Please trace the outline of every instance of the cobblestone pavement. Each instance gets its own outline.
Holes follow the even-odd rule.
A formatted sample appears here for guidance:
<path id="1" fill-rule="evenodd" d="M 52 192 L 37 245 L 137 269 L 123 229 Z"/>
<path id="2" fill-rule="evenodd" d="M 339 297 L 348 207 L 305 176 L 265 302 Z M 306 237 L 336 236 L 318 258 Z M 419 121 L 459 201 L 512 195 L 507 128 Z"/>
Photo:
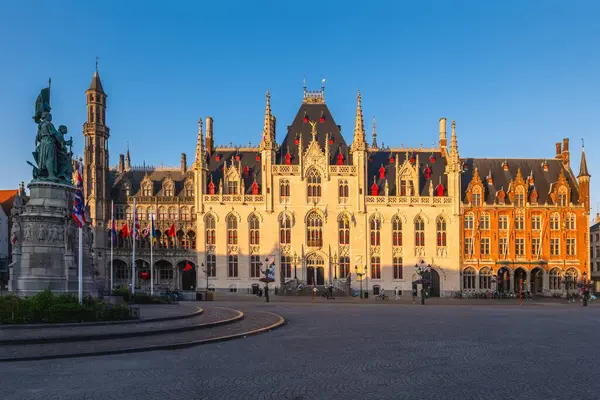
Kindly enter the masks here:
<path id="1" fill-rule="evenodd" d="M 257 304 L 233 302 L 227 306 L 243 310 L 267 310 L 283 315 L 288 322 L 286 326 L 263 335 L 186 349 L 99 357 L 0 364 L 1 379 L 0 398 L 7 400 L 22 399 L 277 399 L 456 399 L 542 399 L 595 398 L 599 387 L 595 365 L 600 353 L 597 343 L 597 328 L 600 322 L 600 308 L 567 307 L 455 306 L 426 306 L 400 305 L 392 307 L 375 304 Z"/>

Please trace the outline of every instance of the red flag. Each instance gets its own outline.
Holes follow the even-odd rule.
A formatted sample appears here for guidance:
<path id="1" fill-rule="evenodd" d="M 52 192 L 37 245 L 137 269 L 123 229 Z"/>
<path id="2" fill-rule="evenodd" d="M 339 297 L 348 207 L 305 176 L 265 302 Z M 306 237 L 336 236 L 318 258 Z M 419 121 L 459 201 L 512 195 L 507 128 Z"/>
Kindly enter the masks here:
<path id="1" fill-rule="evenodd" d="M 123 238 L 125 238 L 129 237 L 129 230 L 127 222 L 121 229 L 121 233 Z"/>
<path id="2" fill-rule="evenodd" d="M 167 232 L 167 234 L 169 237 L 173 237 L 176 236 L 176 233 L 174 224 L 173 223 Z"/>
<path id="3" fill-rule="evenodd" d="M 192 269 L 192 265 L 187 261 L 186 260 L 186 264 L 183 270 L 184 271 L 188 271 Z"/>

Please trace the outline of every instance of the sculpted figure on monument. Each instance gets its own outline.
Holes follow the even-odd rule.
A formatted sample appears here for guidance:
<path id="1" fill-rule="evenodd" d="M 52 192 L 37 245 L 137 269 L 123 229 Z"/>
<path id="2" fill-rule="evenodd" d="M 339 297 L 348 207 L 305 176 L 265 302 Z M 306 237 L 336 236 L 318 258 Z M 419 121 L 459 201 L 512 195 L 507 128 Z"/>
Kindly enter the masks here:
<path id="1" fill-rule="evenodd" d="M 32 154 L 37 165 L 28 162 L 33 168 L 33 176 L 34 180 L 50 181 L 61 183 L 71 184 L 71 177 L 73 172 L 72 157 L 72 151 L 66 148 L 72 146 L 72 139 L 65 140 L 64 136 L 67 132 L 66 126 L 61 125 L 57 131 L 52 123 L 52 116 L 50 112 L 50 84 L 48 88 L 42 89 L 36 101 L 34 120 L 38 125 L 37 135 L 35 141 L 36 148 Z"/>
<path id="2" fill-rule="evenodd" d="M 27 241 L 31 241 L 32 239 L 32 230 L 31 225 L 27 224 L 25 227 L 25 240 Z"/>

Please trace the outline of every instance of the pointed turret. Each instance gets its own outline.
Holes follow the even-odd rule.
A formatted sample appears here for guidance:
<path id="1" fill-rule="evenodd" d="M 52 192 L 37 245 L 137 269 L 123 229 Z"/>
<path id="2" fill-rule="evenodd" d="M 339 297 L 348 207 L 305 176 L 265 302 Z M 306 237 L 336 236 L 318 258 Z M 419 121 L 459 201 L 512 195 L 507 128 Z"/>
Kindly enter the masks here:
<path id="1" fill-rule="evenodd" d="M 580 165 L 580 171 L 578 177 L 590 177 L 588 170 L 587 164 L 586 157 L 583 145 L 582 146 L 582 151 Z"/>
<path id="2" fill-rule="evenodd" d="M 360 91 L 358 91 L 357 98 L 357 104 L 355 124 L 354 134 L 353 141 L 351 147 L 351 151 L 361 150 L 365 150 L 366 144 L 364 125 L 361 102 L 361 96 Z"/>
<path id="3" fill-rule="evenodd" d="M 265 114 L 263 132 L 263 138 L 266 139 L 274 139 L 270 136 L 272 136 L 273 130 L 272 125 L 273 119 L 271 111 L 270 102 L 270 92 L 271 91 L 267 90 L 266 95 L 266 101 Z"/>
<path id="4" fill-rule="evenodd" d="M 128 145 L 125 159 L 125 171 L 127 171 L 127 172 L 131 170 L 131 163 L 129 147 Z"/>
<path id="5" fill-rule="evenodd" d="M 455 131 L 456 125 L 454 119 L 452 122 L 452 128 L 450 148 L 450 155 L 449 153 L 450 162 L 456 162 L 456 164 L 459 160 L 458 146 L 457 144 L 456 129 Z"/>
<path id="6" fill-rule="evenodd" d="M 204 163 L 204 156 L 203 158 L 204 150 L 203 125 L 203 121 L 201 117 L 198 122 L 198 126 L 197 141 L 195 156 L 194 165 L 197 168 L 201 168 Z"/>
<path id="7" fill-rule="evenodd" d="M 96 69 L 91 82 L 90 86 L 88 90 L 92 90 L 104 94 L 104 92 L 100 77 L 98 71 L 98 58 L 96 58 Z"/>

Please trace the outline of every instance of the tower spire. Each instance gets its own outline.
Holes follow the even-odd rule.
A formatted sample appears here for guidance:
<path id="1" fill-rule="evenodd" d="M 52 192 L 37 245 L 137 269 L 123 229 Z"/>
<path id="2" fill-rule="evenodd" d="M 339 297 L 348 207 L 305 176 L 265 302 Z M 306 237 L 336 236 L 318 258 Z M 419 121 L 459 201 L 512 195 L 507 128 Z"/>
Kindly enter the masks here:
<path id="1" fill-rule="evenodd" d="M 450 148 L 450 157 L 451 161 L 456 162 L 458 162 L 459 157 L 457 141 L 456 132 L 455 130 L 456 126 L 454 119 L 452 122 L 452 128 Z"/>
<path id="2" fill-rule="evenodd" d="M 372 122 L 372 148 L 374 149 L 378 149 L 377 141 L 376 124 L 376 119 L 377 118 L 373 117 Z"/>
<path id="3" fill-rule="evenodd" d="M 366 148 L 366 144 L 364 126 L 362 110 L 360 89 L 357 94 L 357 104 L 356 113 L 354 134 L 353 141 L 351 148 L 353 150 L 363 150 Z"/>
<path id="4" fill-rule="evenodd" d="M 202 163 L 204 160 L 203 156 L 204 152 L 204 148 L 203 127 L 203 121 L 201 117 L 198 122 L 197 144 L 196 147 L 195 160 L 194 162 L 195 166 L 199 167 L 203 164 Z"/>
<path id="5" fill-rule="evenodd" d="M 265 115 L 263 131 L 263 138 L 266 139 L 272 139 L 272 122 L 273 120 L 271 112 L 270 101 L 270 92 L 271 91 L 267 90 L 266 95 L 266 100 Z"/>
<path id="6" fill-rule="evenodd" d="M 585 152 L 584 149 L 584 142 L 582 138 L 582 151 L 580 165 L 580 171 L 578 177 L 590 177 L 588 170 Z"/>

